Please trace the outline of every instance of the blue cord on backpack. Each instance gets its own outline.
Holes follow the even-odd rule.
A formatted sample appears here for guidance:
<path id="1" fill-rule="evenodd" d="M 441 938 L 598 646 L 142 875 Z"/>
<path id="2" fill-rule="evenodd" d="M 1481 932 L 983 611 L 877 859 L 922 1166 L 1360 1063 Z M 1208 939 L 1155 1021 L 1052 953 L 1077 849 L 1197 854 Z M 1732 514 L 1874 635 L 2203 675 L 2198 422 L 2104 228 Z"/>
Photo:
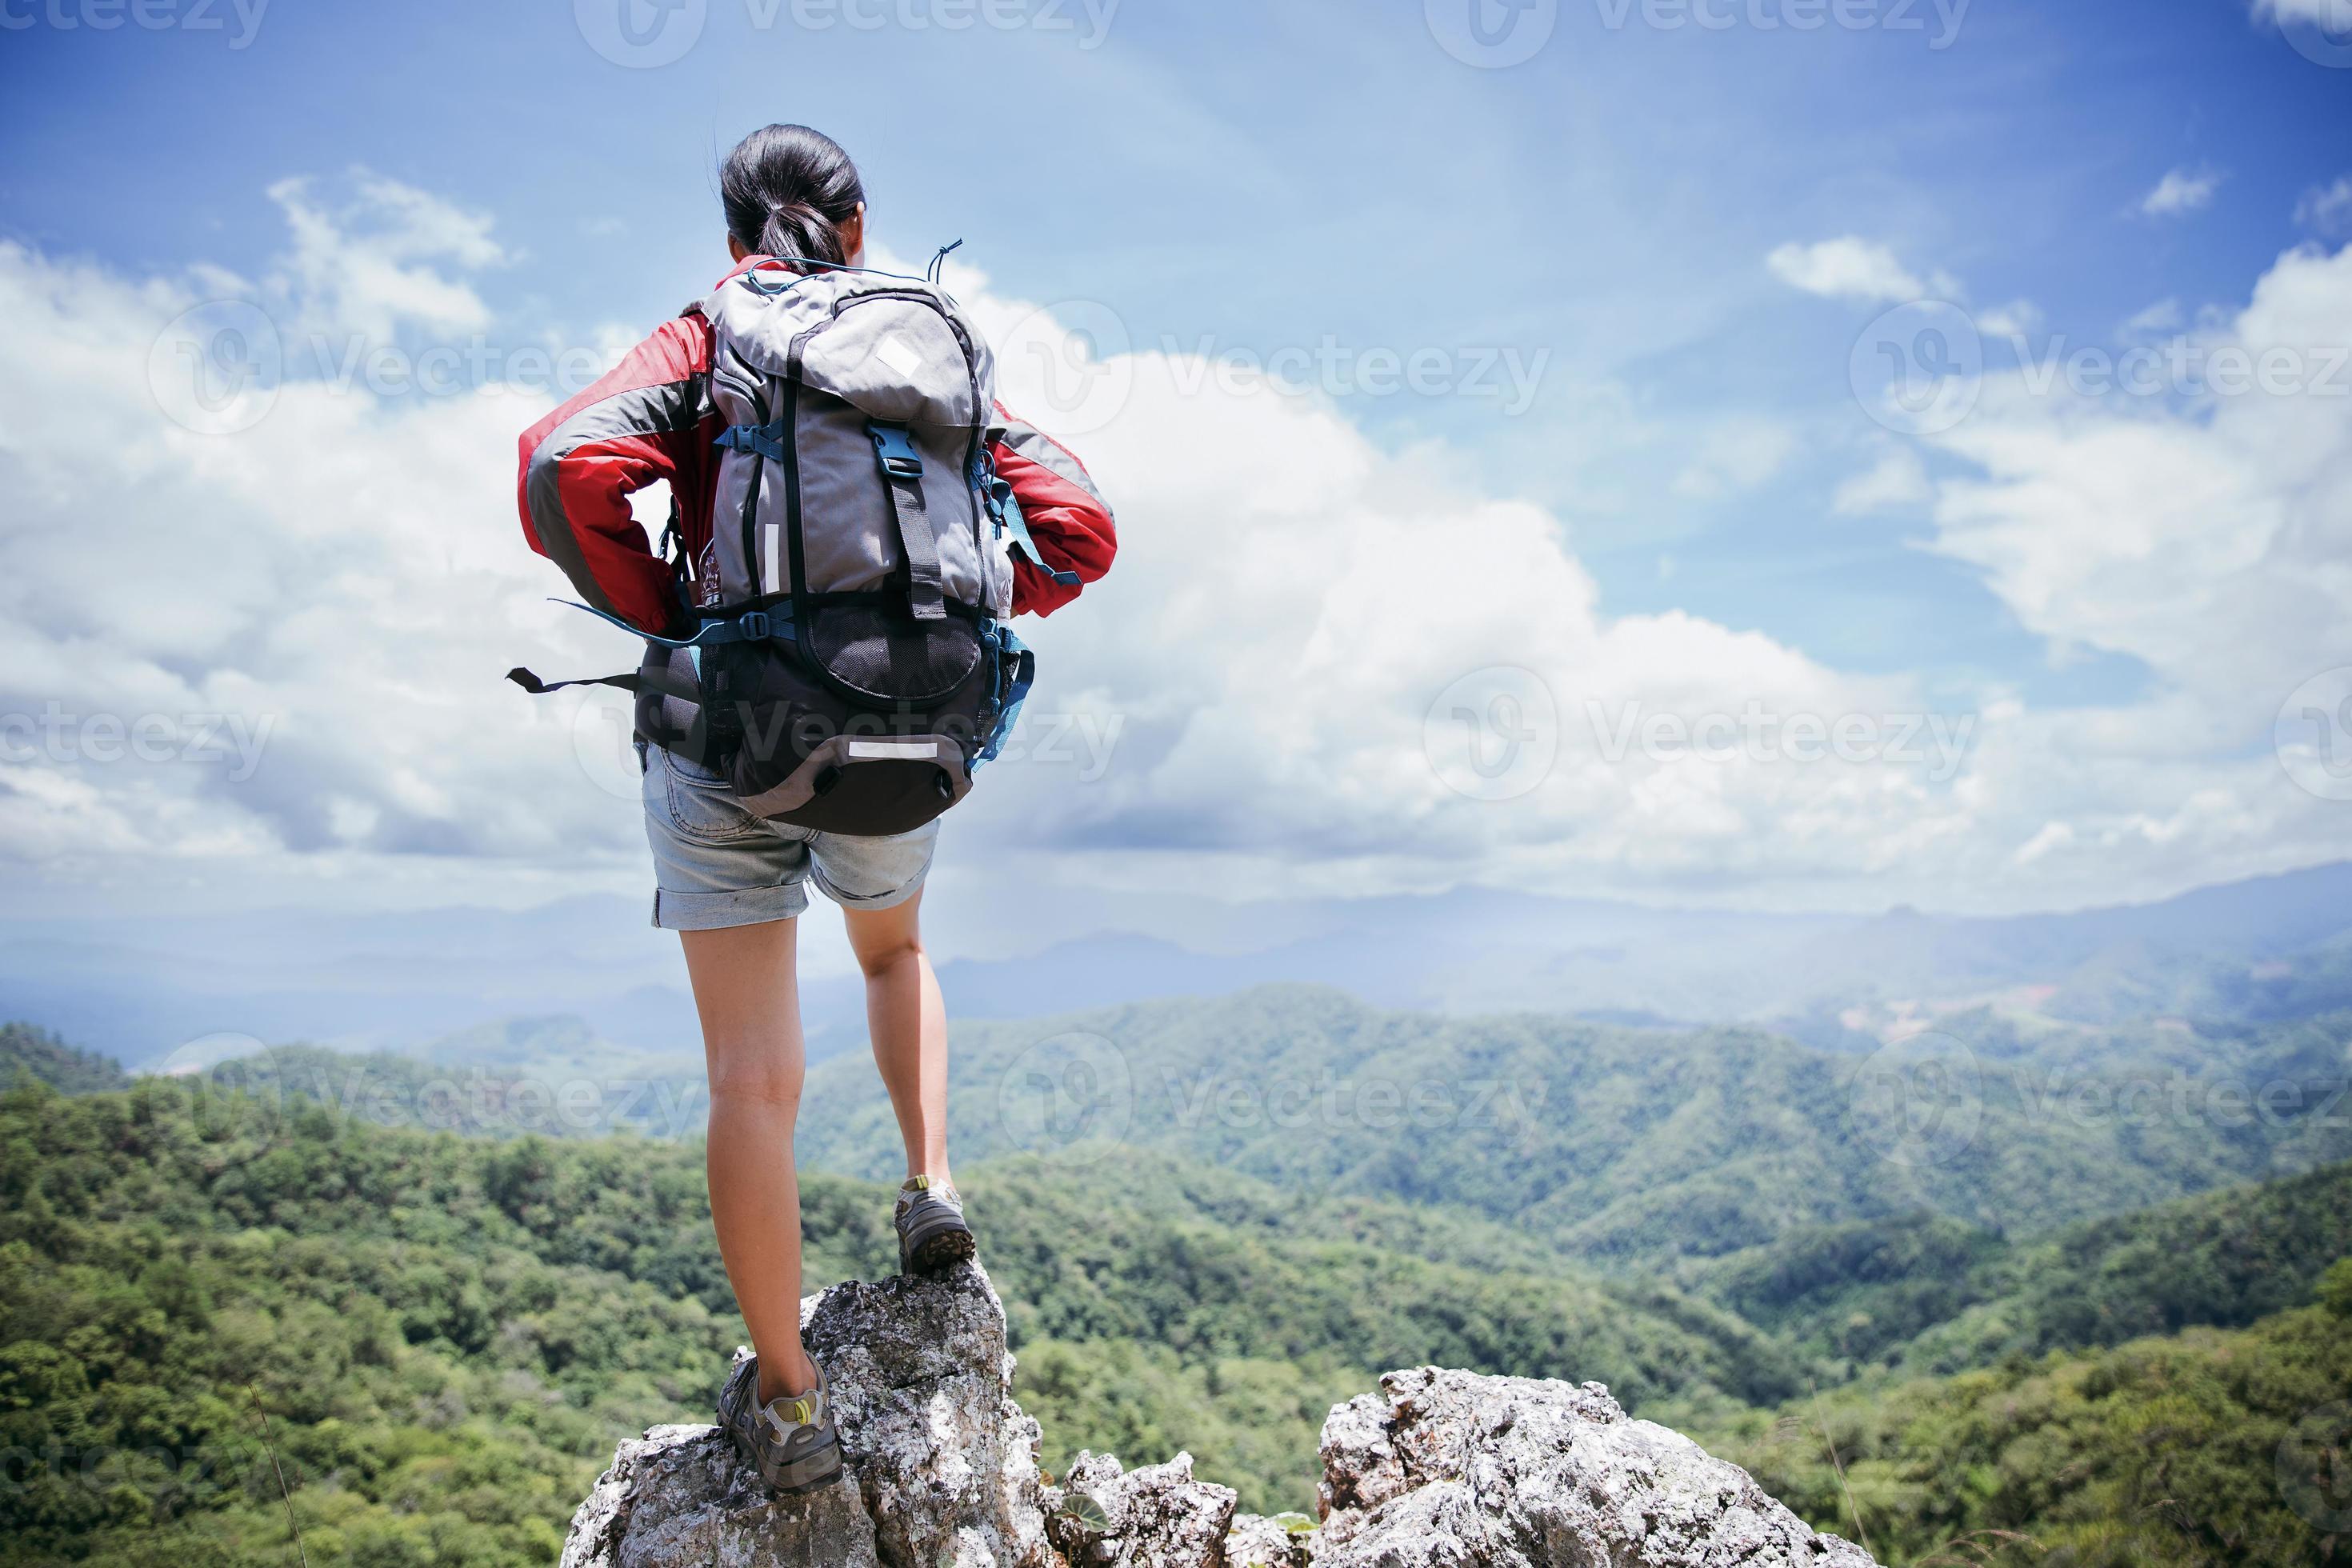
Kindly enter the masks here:
<path id="1" fill-rule="evenodd" d="M 749 611 L 735 616 L 706 619 L 695 636 L 685 638 L 672 638 L 647 632 L 617 616 L 575 601 L 551 598 L 549 602 L 562 604 L 590 614 L 633 636 L 673 649 L 687 648 L 697 649 L 722 643 L 764 641 L 776 637 L 793 637 L 793 618 L 790 605 L 780 605 L 771 609 Z"/>
<path id="2" fill-rule="evenodd" d="M 1005 700 L 987 737 L 975 752 L 968 771 L 975 773 L 983 763 L 997 758 L 1017 722 L 1020 712 L 1034 682 L 1035 668 L 1034 655 L 1008 626 L 995 622 L 987 633 L 996 668 L 1001 671 L 1004 659 L 1012 659 L 1012 672 Z"/>

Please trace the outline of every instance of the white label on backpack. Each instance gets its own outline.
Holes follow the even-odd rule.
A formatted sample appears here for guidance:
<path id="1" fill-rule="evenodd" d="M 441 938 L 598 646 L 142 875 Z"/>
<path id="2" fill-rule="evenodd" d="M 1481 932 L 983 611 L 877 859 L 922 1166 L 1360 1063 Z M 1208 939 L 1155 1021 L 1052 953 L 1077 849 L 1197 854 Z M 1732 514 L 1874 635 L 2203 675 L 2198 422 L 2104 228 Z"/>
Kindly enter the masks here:
<path id="1" fill-rule="evenodd" d="M 922 359 L 917 352 L 896 335 L 887 335 L 876 345 L 874 354 L 884 364 L 902 377 L 914 378 L 922 368 Z"/>
<path id="2" fill-rule="evenodd" d="M 936 760 L 939 753 L 939 742 L 935 741 L 911 742 L 880 742 L 852 739 L 846 744 L 846 754 L 853 760 Z"/>

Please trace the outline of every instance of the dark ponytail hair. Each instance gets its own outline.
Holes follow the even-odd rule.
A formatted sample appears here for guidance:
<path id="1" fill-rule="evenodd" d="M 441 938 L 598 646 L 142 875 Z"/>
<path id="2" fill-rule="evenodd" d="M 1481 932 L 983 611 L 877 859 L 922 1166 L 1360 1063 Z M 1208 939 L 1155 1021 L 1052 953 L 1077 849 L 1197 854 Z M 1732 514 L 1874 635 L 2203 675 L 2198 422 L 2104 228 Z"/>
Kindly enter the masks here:
<path id="1" fill-rule="evenodd" d="M 844 150 L 825 135 L 802 124 L 772 124 L 747 135 L 724 160 L 719 172 L 720 193 L 730 235 L 751 254 L 847 263 L 840 226 L 855 215 L 866 197 L 856 169 Z"/>

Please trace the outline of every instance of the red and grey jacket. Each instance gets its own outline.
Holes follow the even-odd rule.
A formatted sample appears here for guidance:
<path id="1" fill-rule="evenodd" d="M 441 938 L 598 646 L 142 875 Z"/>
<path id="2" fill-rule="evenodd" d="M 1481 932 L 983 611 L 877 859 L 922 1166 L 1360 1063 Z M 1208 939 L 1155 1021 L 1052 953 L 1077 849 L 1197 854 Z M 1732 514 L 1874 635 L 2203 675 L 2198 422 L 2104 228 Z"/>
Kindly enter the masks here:
<path id="1" fill-rule="evenodd" d="M 587 603 L 656 635 L 677 633 L 693 618 L 679 595 L 672 566 L 657 555 L 629 504 L 629 495 L 658 480 L 669 483 L 687 560 L 698 560 L 710 537 L 718 465 L 715 443 L 726 426 L 709 391 L 714 334 L 698 308 L 661 325 L 601 379 L 532 426 L 520 439 L 519 509 L 530 547 L 561 565 Z M 1009 484 L 1048 567 L 1076 574 L 1078 584 L 1064 584 L 1026 559 L 1014 562 L 1013 613 L 1049 614 L 1109 570 L 1117 547 L 1114 516 L 1084 468 L 1067 449 L 998 405 L 992 452 L 997 475 Z"/>

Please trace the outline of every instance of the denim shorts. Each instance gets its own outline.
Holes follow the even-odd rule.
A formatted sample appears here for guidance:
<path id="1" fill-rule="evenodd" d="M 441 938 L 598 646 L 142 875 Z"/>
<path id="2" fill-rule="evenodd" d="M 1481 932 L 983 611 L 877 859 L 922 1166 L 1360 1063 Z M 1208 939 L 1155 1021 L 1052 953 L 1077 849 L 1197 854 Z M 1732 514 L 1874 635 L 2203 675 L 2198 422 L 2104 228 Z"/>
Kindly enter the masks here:
<path id="1" fill-rule="evenodd" d="M 643 804 L 656 874 L 653 924 L 671 930 L 712 930 L 798 917 L 809 904 L 805 883 L 811 881 L 845 910 L 879 910 L 901 903 L 918 892 L 930 867 L 940 826 L 937 819 L 906 835 L 862 837 L 824 833 L 764 820 L 743 810 L 724 778 L 650 744 L 644 749 Z"/>

